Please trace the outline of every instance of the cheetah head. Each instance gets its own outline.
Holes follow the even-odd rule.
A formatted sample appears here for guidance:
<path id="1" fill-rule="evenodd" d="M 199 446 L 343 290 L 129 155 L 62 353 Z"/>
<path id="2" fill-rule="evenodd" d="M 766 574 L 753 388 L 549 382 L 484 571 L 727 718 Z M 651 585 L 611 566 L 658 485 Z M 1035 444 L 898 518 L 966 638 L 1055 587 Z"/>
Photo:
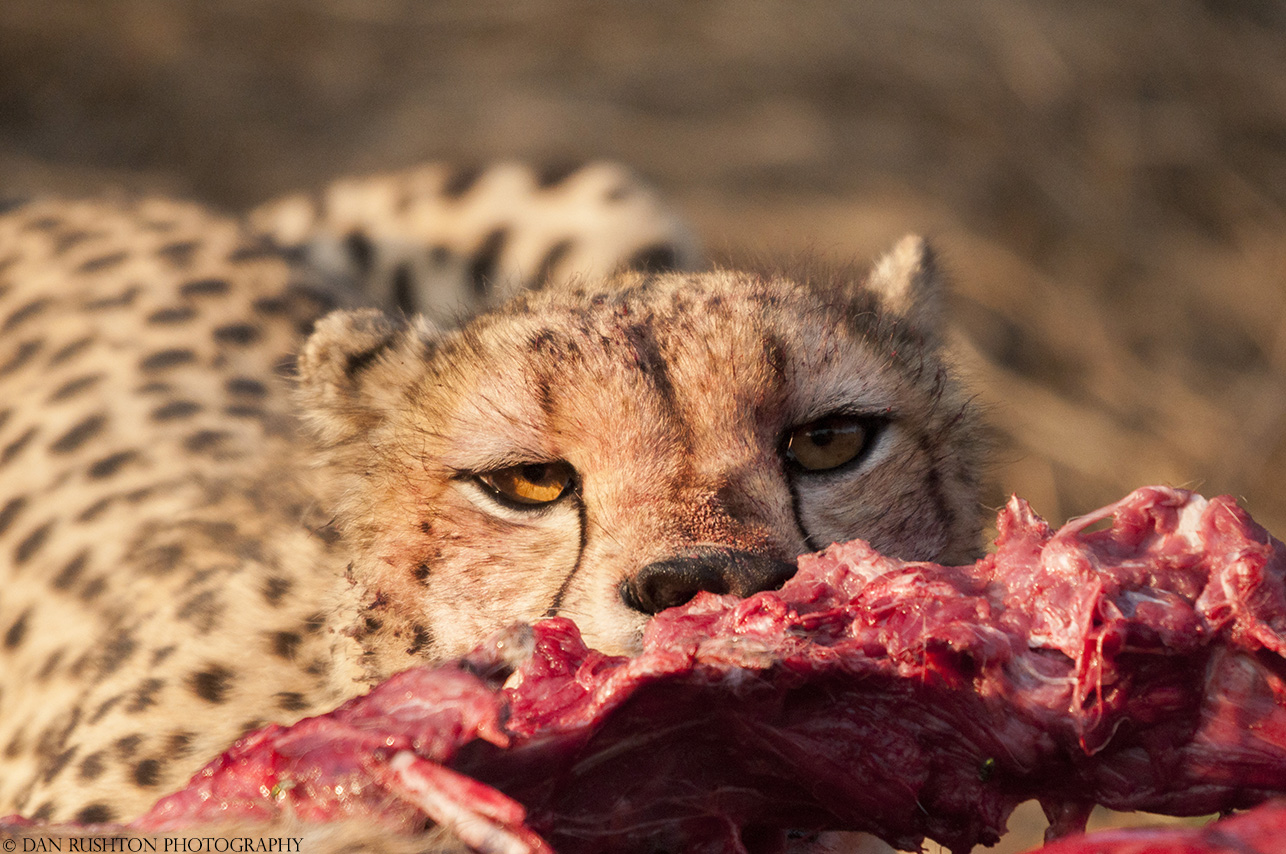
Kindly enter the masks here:
<path id="1" fill-rule="evenodd" d="M 615 653 L 636 650 L 647 616 L 704 590 L 745 594 L 782 584 L 800 554 L 857 536 L 904 559 L 965 560 L 978 548 L 978 428 L 972 408 L 941 357 L 940 277 L 925 242 L 911 236 L 866 272 L 630 274 L 598 286 L 575 285 L 530 294 L 455 331 L 441 332 L 420 319 L 394 319 L 374 311 L 338 312 L 322 320 L 300 357 L 300 396 L 314 432 L 325 491 L 352 560 L 348 579 L 354 604 L 346 630 L 372 679 L 423 659 L 458 655 L 503 625 L 558 614 L 575 619 L 590 644 Z"/>

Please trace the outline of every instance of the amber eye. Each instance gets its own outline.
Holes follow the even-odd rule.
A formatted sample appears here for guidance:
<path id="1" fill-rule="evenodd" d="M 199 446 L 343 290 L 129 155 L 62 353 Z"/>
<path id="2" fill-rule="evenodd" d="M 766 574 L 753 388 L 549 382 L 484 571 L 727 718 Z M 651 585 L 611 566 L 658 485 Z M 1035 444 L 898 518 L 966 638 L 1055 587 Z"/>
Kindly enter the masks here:
<path id="1" fill-rule="evenodd" d="M 568 463 L 560 461 L 522 464 L 477 475 L 477 480 L 498 497 L 516 504 L 530 507 L 549 504 L 561 497 L 566 491 L 572 480 L 574 471 Z"/>
<path id="2" fill-rule="evenodd" d="M 857 458 L 868 447 L 878 430 L 878 423 L 867 417 L 851 415 L 831 415 L 795 428 L 788 434 L 785 446 L 786 458 L 806 471 L 824 471 L 837 468 Z"/>

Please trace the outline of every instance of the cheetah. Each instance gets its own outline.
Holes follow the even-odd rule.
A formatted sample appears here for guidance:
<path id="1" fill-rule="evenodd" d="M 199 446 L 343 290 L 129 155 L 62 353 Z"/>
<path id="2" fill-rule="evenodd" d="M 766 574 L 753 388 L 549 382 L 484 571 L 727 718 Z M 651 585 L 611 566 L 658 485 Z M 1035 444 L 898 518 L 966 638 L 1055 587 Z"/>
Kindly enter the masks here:
<path id="1" fill-rule="evenodd" d="M 115 202 L 31 201 L 0 216 L 0 813 L 83 823 L 130 820 L 249 729 L 321 713 L 403 668 L 462 654 L 491 632 L 554 614 L 574 618 L 591 645 L 616 654 L 637 649 L 647 618 L 704 590 L 744 595 L 781 585 L 793 572 L 794 558 L 836 540 L 865 537 L 879 549 L 907 559 L 966 561 L 978 551 L 980 517 L 977 409 L 950 367 L 942 345 L 942 277 L 925 242 L 907 237 L 868 270 L 824 267 L 702 272 L 630 270 L 631 256 L 648 268 L 665 252 L 646 250 L 618 240 L 615 255 L 584 276 L 562 271 L 564 232 L 545 249 L 553 262 L 518 270 L 500 289 L 507 298 L 454 327 L 442 304 L 490 300 L 467 276 L 465 287 L 445 292 L 419 278 L 402 238 L 380 249 L 378 218 L 309 217 L 296 200 L 252 216 L 252 225 L 158 198 Z M 500 271 L 494 240 L 461 241 Z M 674 224 L 639 230 L 645 248 L 667 241 Z M 667 249 L 666 265 L 690 249 Z"/>

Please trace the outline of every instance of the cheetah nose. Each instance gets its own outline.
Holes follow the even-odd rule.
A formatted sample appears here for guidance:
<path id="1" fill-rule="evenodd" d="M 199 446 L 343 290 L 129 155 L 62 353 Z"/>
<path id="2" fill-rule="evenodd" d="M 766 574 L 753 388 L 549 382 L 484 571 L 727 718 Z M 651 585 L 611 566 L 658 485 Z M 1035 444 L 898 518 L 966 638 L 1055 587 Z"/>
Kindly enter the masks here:
<path id="1" fill-rule="evenodd" d="M 622 583 L 621 596 L 629 607 L 647 614 L 655 614 L 664 609 L 684 604 L 701 591 L 745 597 L 760 591 L 778 588 L 794 575 L 797 565 L 773 557 L 733 549 L 708 549 L 655 562 L 646 566 L 632 578 Z"/>

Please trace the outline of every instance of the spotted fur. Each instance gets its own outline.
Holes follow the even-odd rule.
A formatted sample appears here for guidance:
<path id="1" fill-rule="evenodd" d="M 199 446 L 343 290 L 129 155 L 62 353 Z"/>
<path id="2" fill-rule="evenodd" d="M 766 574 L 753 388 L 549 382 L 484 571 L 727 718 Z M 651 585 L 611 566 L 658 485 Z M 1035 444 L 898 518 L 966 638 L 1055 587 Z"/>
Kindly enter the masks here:
<path id="1" fill-rule="evenodd" d="M 699 262 L 699 251 L 689 231 L 646 184 L 618 164 L 599 162 L 538 168 L 507 161 L 482 168 L 433 164 L 397 173 L 337 181 L 315 195 L 300 194 L 266 204 L 251 214 L 251 224 L 325 274 L 358 281 L 373 303 L 398 309 L 407 315 L 422 313 L 438 321 L 453 321 L 481 307 L 497 304 L 520 290 L 560 284 L 575 276 L 598 279 L 622 269 L 663 270 L 692 268 Z"/>
<path id="2" fill-rule="evenodd" d="M 38 202 L 0 216 L 0 813 L 80 823 L 129 819 L 248 729 L 324 711 L 404 666 L 459 654 L 496 628 L 554 613 L 576 618 L 592 643 L 613 652 L 634 649 L 647 615 L 629 586 L 657 567 L 715 562 L 729 572 L 772 570 L 831 540 L 862 536 L 903 557 L 952 560 L 971 556 L 977 544 L 977 428 L 972 409 L 940 353 L 938 276 L 924 242 L 908 238 L 869 272 L 655 273 L 555 279 L 456 329 L 369 308 L 326 313 L 351 298 L 317 271 L 238 224 L 186 204 L 151 200 L 129 204 Z M 837 411 L 864 413 L 883 426 L 868 452 L 843 469 L 809 476 L 789 466 L 782 440 L 794 427 Z M 476 477 L 509 465 L 557 461 L 575 473 L 562 497 L 536 510 L 504 505 Z"/>

